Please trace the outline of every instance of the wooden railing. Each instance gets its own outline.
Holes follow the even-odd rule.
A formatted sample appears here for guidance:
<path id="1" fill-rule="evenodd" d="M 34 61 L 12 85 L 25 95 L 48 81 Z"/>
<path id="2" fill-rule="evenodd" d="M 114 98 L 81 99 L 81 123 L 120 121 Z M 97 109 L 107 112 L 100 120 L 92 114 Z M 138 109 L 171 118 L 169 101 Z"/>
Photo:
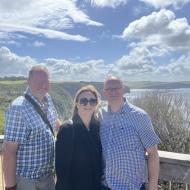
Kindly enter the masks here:
<path id="1" fill-rule="evenodd" d="M 160 175 L 159 179 L 162 180 L 167 181 L 169 184 L 167 189 L 169 190 L 173 190 L 172 184 L 175 182 L 178 183 L 183 183 L 184 185 L 184 190 L 188 190 L 190 182 L 190 155 L 186 154 L 182 154 L 169 152 L 163 151 L 159 151 L 160 163 Z M 2 171 L 2 148 L 3 136 L 0 135 L 0 190 L 3 190 L 4 188 L 4 183 Z"/>
<path id="2" fill-rule="evenodd" d="M 184 187 L 185 190 L 189 190 L 188 189 L 190 182 L 190 155 L 186 154 L 175 153 L 171 152 L 159 151 L 160 163 L 160 175 L 159 179 L 170 182 L 169 183 L 169 188 L 167 189 L 171 190 L 173 189 L 172 186 L 172 182 L 181 183 L 185 184 Z"/>

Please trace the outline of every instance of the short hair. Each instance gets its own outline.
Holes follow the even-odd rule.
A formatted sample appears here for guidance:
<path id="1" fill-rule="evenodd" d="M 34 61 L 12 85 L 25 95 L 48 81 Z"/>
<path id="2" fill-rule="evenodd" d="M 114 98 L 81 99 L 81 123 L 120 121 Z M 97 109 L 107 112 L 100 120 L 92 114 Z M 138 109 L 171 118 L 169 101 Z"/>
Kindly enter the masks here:
<path id="1" fill-rule="evenodd" d="M 119 81 L 122 86 L 123 86 L 123 82 L 119 77 L 115 76 L 110 76 L 108 77 L 107 77 L 104 83 L 104 88 L 106 84 L 106 83 L 110 81 Z"/>
<path id="2" fill-rule="evenodd" d="M 29 79 L 33 78 L 34 74 L 38 72 L 43 72 L 47 74 L 49 77 L 49 72 L 47 68 L 44 66 L 40 65 L 36 65 L 32 67 L 29 71 L 28 77 Z"/>
<path id="3" fill-rule="evenodd" d="M 87 85 L 85 86 L 80 88 L 76 93 L 74 100 L 73 112 L 72 117 L 73 119 L 77 114 L 78 116 L 78 110 L 76 104 L 77 102 L 78 104 L 80 94 L 82 94 L 84 92 L 91 92 L 97 99 L 97 100 L 99 104 L 100 95 L 96 88 L 92 85 Z"/>

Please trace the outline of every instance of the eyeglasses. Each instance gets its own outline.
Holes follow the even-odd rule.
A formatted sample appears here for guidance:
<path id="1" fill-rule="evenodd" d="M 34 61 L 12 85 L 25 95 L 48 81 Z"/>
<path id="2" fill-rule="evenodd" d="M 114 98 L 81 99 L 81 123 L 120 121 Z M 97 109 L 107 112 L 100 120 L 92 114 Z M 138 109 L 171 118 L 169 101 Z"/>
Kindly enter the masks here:
<path id="1" fill-rule="evenodd" d="M 97 99 L 92 98 L 88 99 L 86 98 L 82 98 L 79 100 L 79 104 L 85 106 L 87 106 L 89 102 L 90 106 L 96 106 L 97 104 Z"/>
<path id="2" fill-rule="evenodd" d="M 108 91 L 110 92 L 113 91 L 117 91 L 123 88 L 124 87 L 119 87 L 115 88 L 108 88 L 103 90 Z"/>

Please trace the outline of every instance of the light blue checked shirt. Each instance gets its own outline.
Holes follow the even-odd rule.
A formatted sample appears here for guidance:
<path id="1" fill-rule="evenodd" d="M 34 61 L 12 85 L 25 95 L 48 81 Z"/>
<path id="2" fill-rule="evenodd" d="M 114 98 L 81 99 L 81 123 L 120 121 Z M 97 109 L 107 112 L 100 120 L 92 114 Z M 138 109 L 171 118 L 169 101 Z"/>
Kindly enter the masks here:
<path id="1" fill-rule="evenodd" d="M 30 179 L 38 179 L 50 174 L 53 168 L 54 154 L 54 138 L 48 126 L 44 122 L 39 115 L 34 109 L 32 105 L 23 97 L 25 96 L 20 96 L 12 102 L 12 103 L 8 108 L 6 112 L 5 122 L 4 141 L 19 142 L 19 147 L 17 153 L 16 170 L 16 174 L 23 177 Z M 52 101 L 49 95 L 47 93 L 46 97 L 48 102 L 47 116 L 53 128 L 54 128 L 57 120 L 57 113 L 55 109 Z M 31 94 L 29 90 L 27 90 L 26 94 L 29 94 L 39 105 L 39 103 Z"/>
<path id="2" fill-rule="evenodd" d="M 100 134 L 103 152 L 104 164 L 104 183 L 108 186 L 113 190 L 139 190 L 143 182 L 147 181 L 147 171 L 145 159 L 145 149 L 151 147 L 160 143 L 160 139 L 158 137 L 155 133 L 150 120 L 146 112 L 138 108 L 131 104 L 126 101 L 120 111 L 113 113 L 108 106 L 102 109 L 101 114 L 101 121 Z"/>

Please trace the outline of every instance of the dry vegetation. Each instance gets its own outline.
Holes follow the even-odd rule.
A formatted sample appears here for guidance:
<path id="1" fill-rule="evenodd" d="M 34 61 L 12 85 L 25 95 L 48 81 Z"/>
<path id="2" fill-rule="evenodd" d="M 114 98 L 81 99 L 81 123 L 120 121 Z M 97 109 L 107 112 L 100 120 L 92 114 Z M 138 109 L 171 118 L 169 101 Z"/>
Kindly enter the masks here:
<path id="1" fill-rule="evenodd" d="M 184 153 L 190 153 L 190 101 L 185 100 L 184 97 L 174 94 L 166 92 L 154 91 L 156 92 L 149 92 L 141 98 L 133 99 L 133 103 L 138 106 L 145 110 L 150 116 L 154 127 L 156 132 L 159 136 L 161 138 L 162 142 L 159 147 L 161 150 L 173 152 Z"/>
<path id="2" fill-rule="evenodd" d="M 154 127 L 156 132 L 159 136 L 162 142 L 159 146 L 159 150 L 182 153 L 190 153 L 190 101 L 184 99 L 184 97 L 166 92 L 154 91 L 156 92 L 147 93 L 144 97 L 133 99 L 133 103 L 138 106 L 144 109 L 150 116 Z M 172 183 L 172 190 L 180 190 L 185 189 L 184 184 Z M 168 190 L 169 186 L 168 182 L 160 181 L 160 190 Z"/>

